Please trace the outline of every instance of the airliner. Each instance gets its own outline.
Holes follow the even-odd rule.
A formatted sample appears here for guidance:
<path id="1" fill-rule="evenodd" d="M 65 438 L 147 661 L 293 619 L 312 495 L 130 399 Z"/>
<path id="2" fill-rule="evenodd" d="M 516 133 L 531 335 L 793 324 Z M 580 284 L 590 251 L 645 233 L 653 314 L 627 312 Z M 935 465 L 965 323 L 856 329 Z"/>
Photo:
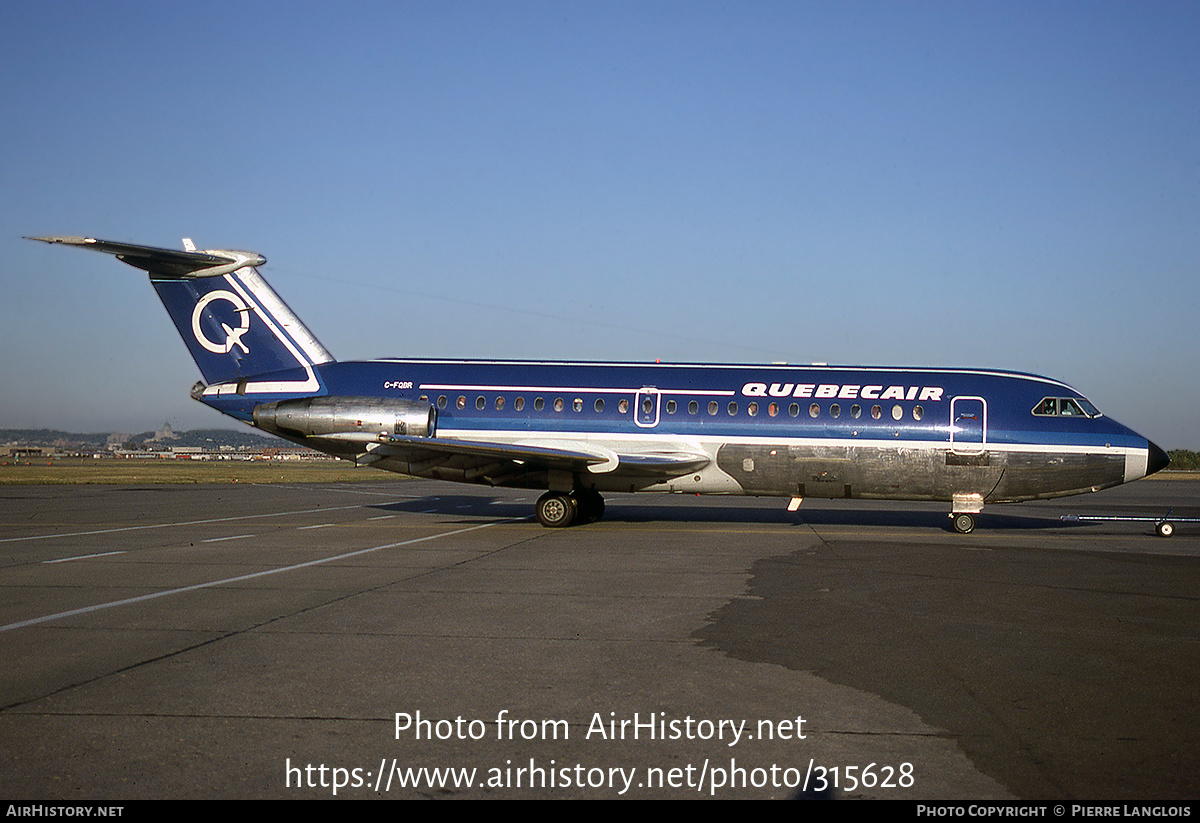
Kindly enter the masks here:
<path id="1" fill-rule="evenodd" d="M 663 492 L 783 497 L 794 512 L 806 497 L 944 502 L 954 531 L 970 533 L 985 503 L 1017 502 L 1094 492 L 1141 478 L 1167 467 L 1170 458 L 1157 445 L 1103 414 L 1070 385 L 1046 377 L 998 370 L 829 366 L 415 359 L 337 362 L 258 273 L 266 258 L 250 251 L 199 250 L 186 238 L 183 251 L 71 236 L 29 238 L 107 253 L 146 272 L 203 375 L 190 394 L 205 405 L 282 438 L 355 463 L 421 478 L 545 490 L 535 505 L 536 518 L 547 528 L 597 521 L 604 513 L 604 493 Z"/>

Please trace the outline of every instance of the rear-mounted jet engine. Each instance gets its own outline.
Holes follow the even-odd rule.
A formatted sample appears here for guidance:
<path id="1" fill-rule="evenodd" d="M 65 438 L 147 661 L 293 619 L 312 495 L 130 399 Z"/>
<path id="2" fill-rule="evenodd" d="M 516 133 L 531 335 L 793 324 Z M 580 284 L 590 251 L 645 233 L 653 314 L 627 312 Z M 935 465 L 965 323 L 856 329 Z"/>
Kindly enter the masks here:
<path id="1" fill-rule="evenodd" d="M 254 425 L 267 431 L 285 436 L 318 437 L 338 440 L 377 441 L 392 435 L 432 437 L 436 429 L 436 409 L 427 403 L 411 402 L 393 399 L 361 397 L 317 397 L 273 402 L 256 406 L 253 412 Z"/>

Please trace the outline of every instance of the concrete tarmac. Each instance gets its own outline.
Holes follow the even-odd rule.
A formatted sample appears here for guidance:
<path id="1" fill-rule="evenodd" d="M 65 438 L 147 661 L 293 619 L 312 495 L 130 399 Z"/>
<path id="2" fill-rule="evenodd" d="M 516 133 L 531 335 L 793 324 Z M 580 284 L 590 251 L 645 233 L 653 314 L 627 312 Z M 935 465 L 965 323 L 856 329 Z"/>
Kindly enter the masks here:
<path id="1" fill-rule="evenodd" d="M 909 799 L 1183 799 L 1200 797 L 1200 603 L 1200 526 L 1181 525 L 1172 539 L 1155 538 L 1151 524 L 1060 522 L 1063 513 L 1200 514 L 1200 482 L 1167 477 L 1078 498 L 985 509 L 973 535 L 955 535 L 941 505 L 812 500 L 790 515 L 781 500 L 613 494 L 602 522 L 550 531 L 530 520 L 535 493 L 381 477 L 378 481 L 342 485 L 0 487 L 0 797 L 51 800 L 127 800 L 141 798 L 609 797 L 786 798 L 836 782 L 836 796 Z"/>

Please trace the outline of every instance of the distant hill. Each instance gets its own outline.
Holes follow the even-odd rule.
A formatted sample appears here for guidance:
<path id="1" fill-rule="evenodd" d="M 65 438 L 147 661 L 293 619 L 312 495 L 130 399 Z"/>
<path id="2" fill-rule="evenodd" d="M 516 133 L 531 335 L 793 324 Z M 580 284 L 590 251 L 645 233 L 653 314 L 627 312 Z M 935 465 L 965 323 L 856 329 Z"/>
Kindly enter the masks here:
<path id="1" fill-rule="evenodd" d="M 107 442 L 110 435 L 106 433 L 75 433 L 58 430 L 44 429 L 0 429 L 0 445 L 21 445 L 48 446 L 66 442 L 84 447 L 103 448 Z"/>
<path id="2" fill-rule="evenodd" d="M 110 443 L 129 444 L 137 448 L 197 447 L 215 449 L 224 446 L 234 448 L 257 448 L 292 445 L 276 437 L 247 430 L 203 429 L 176 431 L 165 427 L 158 431 L 148 431 L 135 434 L 115 432 L 82 433 L 48 429 L 0 429 L 0 445 L 23 445 L 78 449 L 102 450 Z"/>
<path id="3" fill-rule="evenodd" d="M 128 441 L 141 445 L 152 442 L 160 444 L 187 447 L 217 447 L 223 445 L 237 447 L 244 446 L 258 448 L 265 446 L 280 445 L 289 446 L 292 445 L 275 436 L 250 430 L 202 429 L 173 432 L 173 436 L 168 438 L 156 438 L 161 432 L 145 432 L 131 436 Z"/>

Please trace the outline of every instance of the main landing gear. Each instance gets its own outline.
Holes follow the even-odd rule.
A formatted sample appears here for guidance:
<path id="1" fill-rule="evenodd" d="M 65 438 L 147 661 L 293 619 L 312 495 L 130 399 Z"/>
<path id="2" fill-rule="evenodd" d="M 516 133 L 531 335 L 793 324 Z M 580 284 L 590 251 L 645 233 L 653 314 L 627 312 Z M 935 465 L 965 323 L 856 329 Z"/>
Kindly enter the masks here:
<path id="1" fill-rule="evenodd" d="M 975 527 L 975 518 L 974 514 L 968 513 L 955 513 L 951 515 L 952 519 L 952 524 L 955 531 L 961 534 L 968 534 L 972 532 Z"/>
<path id="2" fill-rule="evenodd" d="M 568 526 L 576 522 L 583 523 L 594 522 L 602 517 L 605 506 L 603 497 L 593 489 L 578 489 L 570 493 L 550 491 L 540 497 L 535 506 L 535 513 L 539 523 L 548 528 L 559 528 Z"/>

